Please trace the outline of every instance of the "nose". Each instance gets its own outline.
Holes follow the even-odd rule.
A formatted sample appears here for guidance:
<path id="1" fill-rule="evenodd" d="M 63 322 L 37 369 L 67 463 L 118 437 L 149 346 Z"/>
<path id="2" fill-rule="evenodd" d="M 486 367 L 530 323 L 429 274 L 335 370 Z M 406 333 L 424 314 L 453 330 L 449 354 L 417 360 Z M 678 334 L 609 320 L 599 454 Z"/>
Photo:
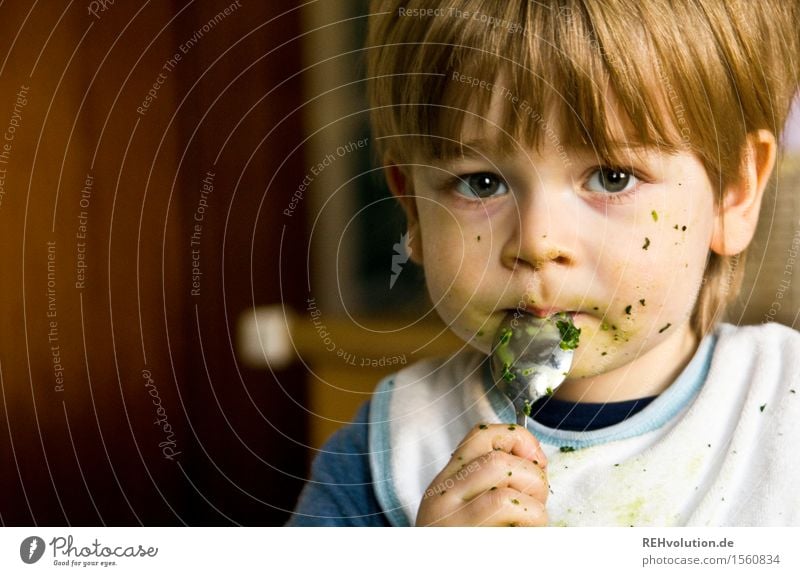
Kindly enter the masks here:
<path id="1" fill-rule="evenodd" d="M 503 248 L 502 258 L 504 265 L 512 270 L 523 266 L 539 271 L 549 266 L 572 266 L 575 261 L 575 252 L 573 247 L 576 241 L 576 231 L 575 212 L 571 204 L 572 194 L 557 192 L 546 193 L 541 190 L 535 190 L 519 198 L 514 211 L 510 215 L 507 224 L 513 232 L 509 237 Z"/>

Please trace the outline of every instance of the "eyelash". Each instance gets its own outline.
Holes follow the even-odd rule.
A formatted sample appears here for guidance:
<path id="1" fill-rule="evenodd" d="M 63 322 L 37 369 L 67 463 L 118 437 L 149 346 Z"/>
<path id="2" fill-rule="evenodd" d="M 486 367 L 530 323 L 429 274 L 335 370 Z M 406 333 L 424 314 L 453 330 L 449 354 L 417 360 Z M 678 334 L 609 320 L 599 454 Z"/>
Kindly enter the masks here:
<path id="1" fill-rule="evenodd" d="M 624 173 L 634 180 L 629 189 L 624 191 L 613 193 L 604 193 L 588 190 L 587 191 L 594 196 L 599 196 L 603 202 L 611 204 L 621 204 L 626 202 L 639 193 L 641 185 L 653 182 L 650 178 L 642 174 L 641 170 L 631 167 L 624 168 L 607 164 L 605 165 L 593 167 L 586 175 L 583 179 L 585 189 L 587 183 L 599 172 L 604 170 Z"/>
<path id="2" fill-rule="evenodd" d="M 510 187 L 504 179 L 497 175 L 491 172 L 472 172 L 453 177 L 447 185 L 447 188 L 454 191 L 460 197 L 470 202 L 483 202 L 496 197 L 502 196 L 510 192 Z M 460 186 L 465 185 L 474 190 L 474 187 L 470 186 L 469 181 L 472 178 L 484 176 L 491 178 L 500 186 L 506 189 L 504 193 L 495 193 L 489 196 L 484 197 L 478 196 L 469 196 L 458 191 Z"/>
<path id="3" fill-rule="evenodd" d="M 582 179 L 582 186 L 584 190 L 593 196 L 602 198 L 603 202 L 614 204 L 623 203 L 639 192 L 640 185 L 648 183 L 649 179 L 638 170 L 633 168 L 622 168 L 608 164 L 592 167 Z M 458 200 L 471 205 L 481 204 L 497 196 L 502 196 L 510 192 L 511 188 L 505 180 L 492 172 L 471 172 L 449 178 L 442 186 L 443 190 L 452 192 Z M 624 172 L 635 180 L 630 189 L 625 191 L 614 193 L 609 192 L 605 193 L 585 189 L 586 184 L 595 174 L 602 170 Z M 507 192 L 483 198 L 479 197 L 469 197 L 457 191 L 459 185 L 467 182 L 470 177 L 486 175 L 496 179 L 501 184 L 506 187 Z"/>

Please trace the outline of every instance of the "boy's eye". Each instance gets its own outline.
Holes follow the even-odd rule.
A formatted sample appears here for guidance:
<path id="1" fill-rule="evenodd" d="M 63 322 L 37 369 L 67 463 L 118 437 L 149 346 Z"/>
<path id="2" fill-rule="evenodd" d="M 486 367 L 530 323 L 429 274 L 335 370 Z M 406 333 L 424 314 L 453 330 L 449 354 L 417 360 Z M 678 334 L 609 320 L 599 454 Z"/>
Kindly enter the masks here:
<path id="1" fill-rule="evenodd" d="M 483 199 L 502 194 L 508 192 L 508 187 L 499 177 L 491 173 L 476 173 L 460 176 L 457 181 L 455 187 L 458 193 L 471 198 L 479 198 Z"/>
<path id="2" fill-rule="evenodd" d="M 593 171 L 589 177 L 586 184 L 587 189 L 595 192 L 608 193 L 617 193 L 626 192 L 634 186 L 638 180 L 634 175 L 624 170 L 610 167 L 603 167 Z"/>

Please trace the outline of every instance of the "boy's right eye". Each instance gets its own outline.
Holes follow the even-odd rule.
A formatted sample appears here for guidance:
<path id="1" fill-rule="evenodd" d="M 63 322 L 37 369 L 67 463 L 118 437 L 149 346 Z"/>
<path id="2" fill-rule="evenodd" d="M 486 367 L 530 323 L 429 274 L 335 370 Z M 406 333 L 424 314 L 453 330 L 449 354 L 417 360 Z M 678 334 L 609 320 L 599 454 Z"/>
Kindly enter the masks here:
<path id="1" fill-rule="evenodd" d="M 473 173 L 459 176 L 455 184 L 455 190 L 460 194 L 469 198 L 478 198 L 483 199 L 507 193 L 509 188 L 498 176 L 492 173 Z"/>

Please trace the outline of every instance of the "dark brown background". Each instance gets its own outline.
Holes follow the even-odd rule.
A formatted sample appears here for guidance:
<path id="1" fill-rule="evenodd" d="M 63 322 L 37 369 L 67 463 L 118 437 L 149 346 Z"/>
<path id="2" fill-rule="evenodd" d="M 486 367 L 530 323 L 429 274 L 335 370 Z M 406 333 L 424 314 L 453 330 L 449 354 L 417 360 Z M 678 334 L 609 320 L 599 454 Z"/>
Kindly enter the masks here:
<path id="1" fill-rule="evenodd" d="M 95 16 L 87 12 L 88 2 L 4 3 L 0 9 L 0 139 L 7 128 L 21 85 L 30 87 L 12 145 L 1 206 L 0 339 L 0 523 L 7 525 L 266 525 L 283 523 L 294 502 L 306 470 L 303 374 L 295 370 L 278 374 L 248 371 L 234 359 L 234 330 L 237 315 L 254 304 L 302 301 L 306 223 L 301 209 L 286 228 L 278 218 L 305 170 L 301 151 L 289 154 L 302 139 L 302 121 L 295 111 L 300 99 L 300 23 L 295 1 L 244 2 L 200 38 L 165 79 L 143 117 L 137 111 L 167 59 L 230 2 L 117 2 Z M 190 237 L 205 172 L 216 173 L 202 230 L 200 296 L 192 296 Z M 77 233 L 81 191 L 88 173 L 94 177 L 88 215 L 86 287 L 76 289 Z M 141 371 L 149 369 L 180 455 L 164 459 L 159 443 L 166 440 Z M 49 343 L 47 242 L 55 242 L 55 304 L 58 340 Z M 50 346 L 56 344 L 64 371 L 63 391 L 57 390 Z"/>

